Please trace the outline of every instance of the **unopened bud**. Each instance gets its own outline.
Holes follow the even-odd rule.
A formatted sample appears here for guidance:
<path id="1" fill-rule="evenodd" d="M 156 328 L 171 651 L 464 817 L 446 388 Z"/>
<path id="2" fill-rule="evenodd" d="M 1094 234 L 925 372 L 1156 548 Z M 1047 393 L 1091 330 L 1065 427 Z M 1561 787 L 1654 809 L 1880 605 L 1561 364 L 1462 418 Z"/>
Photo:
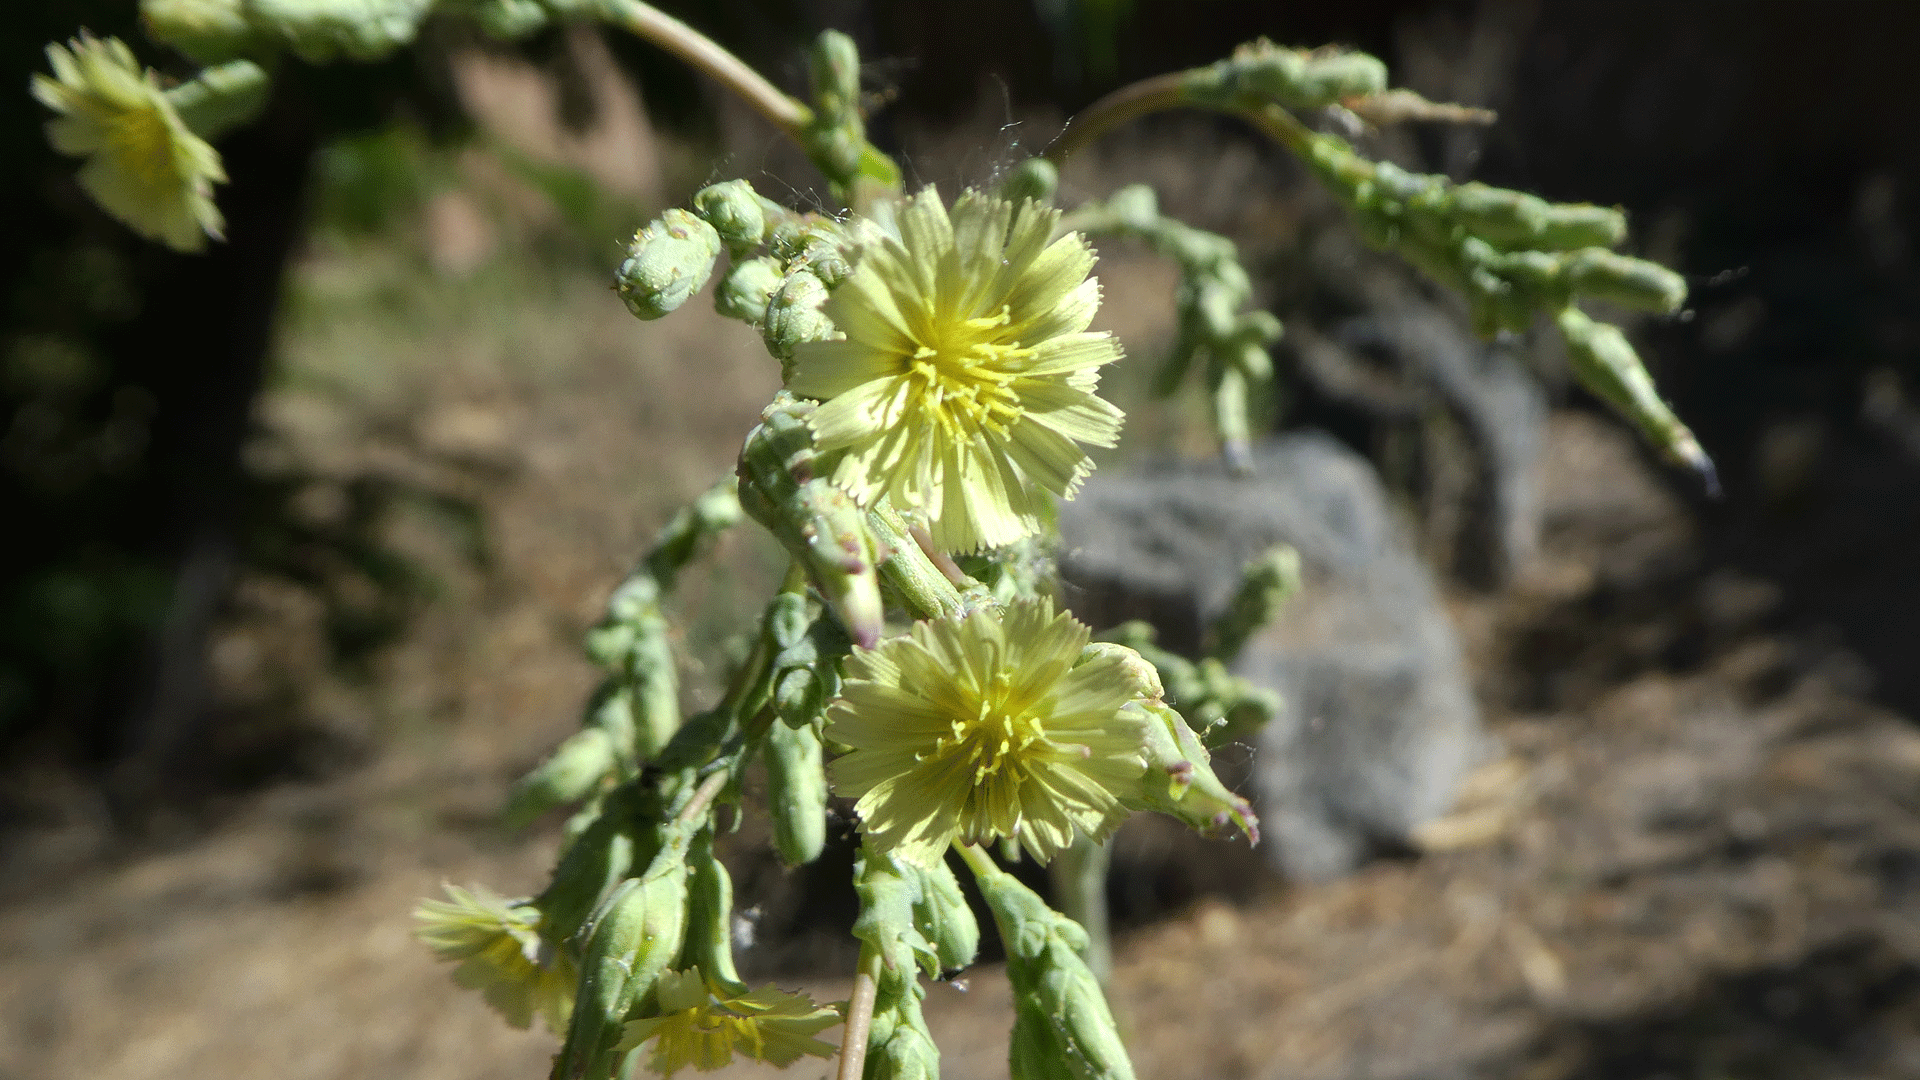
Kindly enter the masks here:
<path id="1" fill-rule="evenodd" d="M 250 23 L 284 42 L 309 63 L 326 63 L 341 55 L 362 62 L 376 60 L 412 42 L 432 0 L 246 0 Z"/>
<path id="2" fill-rule="evenodd" d="M 242 55 L 252 46 L 254 35 L 242 0 L 140 0 L 140 16 L 150 38 L 174 48 L 201 64 L 213 64 Z"/>
<path id="3" fill-rule="evenodd" d="M 1021 202 L 1028 200 L 1051 204 L 1058 186 L 1059 177 L 1057 165 L 1045 158 L 1035 157 L 1023 161 L 1009 170 L 998 186 L 997 197 L 1017 205 Z"/>
<path id="4" fill-rule="evenodd" d="M 588 727 L 576 732 L 561 744 L 548 759 L 516 783 L 510 793 L 504 817 L 509 827 L 521 827 L 555 807 L 583 800 L 616 768 L 617 760 L 613 741 L 607 732 L 595 727 Z"/>
<path id="5" fill-rule="evenodd" d="M 797 728 L 774 722 L 767 731 L 765 749 L 769 814 L 771 818 L 774 849 L 786 866 L 799 866 L 814 861 L 824 848 L 827 787 L 823 769 L 821 744 L 812 724 Z"/>
<path id="6" fill-rule="evenodd" d="M 713 982 L 734 985 L 740 982 L 732 951 L 733 888 L 730 873 L 712 852 L 712 830 L 702 830 L 694 839 L 687 856 L 690 871 L 687 887 L 687 921 L 684 945 L 674 967 L 679 970 L 698 968 Z"/>
<path id="7" fill-rule="evenodd" d="M 1167 814 L 1208 835 L 1236 825 L 1255 843 L 1259 842 L 1258 820 L 1247 800 L 1228 790 L 1211 769 L 1210 756 L 1184 718 L 1164 703 L 1145 702 L 1133 706 L 1144 712 L 1149 722 L 1144 726 L 1147 765 L 1138 789 L 1123 800 L 1129 807 Z"/>
<path id="8" fill-rule="evenodd" d="M 1621 255 L 1598 248 L 1589 248 L 1572 253 L 1565 261 L 1565 273 L 1573 288 L 1584 296 L 1642 310 L 1665 314 L 1678 310 L 1685 301 L 1688 289 L 1683 277 L 1653 262 Z"/>
<path id="9" fill-rule="evenodd" d="M 829 339 L 838 332 L 822 309 L 829 296 L 827 286 L 811 271 L 802 270 L 789 275 L 769 299 L 762 328 L 763 340 L 770 353 L 786 367 L 799 343 Z"/>
<path id="10" fill-rule="evenodd" d="M 684 846 L 681 850 L 664 849 L 644 877 L 623 883 L 610 898 L 587 943 L 581 967 L 583 977 L 566 1040 L 554 1063 L 554 1080 L 603 1080 L 613 1074 L 614 1049 L 631 1010 L 681 952 L 687 921 L 687 869 Z"/>
<path id="11" fill-rule="evenodd" d="M 901 863 L 918 879 L 919 897 L 913 905 L 915 924 L 933 948 L 943 973 L 968 968 L 977 956 L 980 932 L 972 910 L 946 861 L 942 859 L 927 865 Z"/>
<path id="12" fill-rule="evenodd" d="M 779 262 L 771 257 L 759 257 L 735 263 L 719 280 L 714 293 L 715 308 L 721 315 L 759 327 L 766 316 L 769 300 L 782 283 L 782 274 Z"/>
<path id="13" fill-rule="evenodd" d="M 735 179 L 705 187 L 695 194 L 692 201 L 693 212 L 713 227 L 722 241 L 735 250 L 756 248 L 764 242 L 768 224 L 767 217 L 761 198 L 746 180 Z"/>
<path id="14" fill-rule="evenodd" d="M 1701 474 L 1711 489 L 1717 490 L 1713 465 L 1696 439 L 1660 397 L 1638 354 L 1617 327 L 1594 321 L 1571 305 L 1556 313 L 1556 322 L 1567 344 L 1570 369 L 1582 385 L 1636 424 L 1648 439 L 1670 459 Z"/>
<path id="15" fill-rule="evenodd" d="M 617 290 L 635 316 L 644 320 L 657 319 L 679 308 L 707 283 L 720 250 L 720 237 L 712 226 L 684 209 L 672 208 L 637 232 L 616 275 Z"/>
<path id="16" fill-rule="evenodd" d="M 1210 642 L 1206 651 L 1213 657 L 1227 662 L 1238 655 L 1247 640 L 1269 623 L 1279 609 L 1300 587 L 1301 571 L 1298 553 L 1289 545 L 1276 545 L 1251 561 L 1243 568 L 1240 586 L 1225 612 L 1215 621 L 1209 632 Z"/>

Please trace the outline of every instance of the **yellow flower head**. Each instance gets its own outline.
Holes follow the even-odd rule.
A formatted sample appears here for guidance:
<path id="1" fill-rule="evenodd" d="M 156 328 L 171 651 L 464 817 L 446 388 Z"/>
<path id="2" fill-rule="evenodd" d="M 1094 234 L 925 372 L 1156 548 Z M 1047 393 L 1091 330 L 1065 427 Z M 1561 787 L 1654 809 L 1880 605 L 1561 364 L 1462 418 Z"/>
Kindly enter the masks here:
<path id="1" fill-rule="evenodd" d="M 652 1038 L 657 1040 L 648 1068 L 667 1077 L 689 1064 L 701 1072 L 725 1066 L 736 1052 L 785 1068 L 804 1055 L 831 1057 L 838 1048 L 812 1036 L 840 1022 L 841 1014 L 835 1007 L 819 1007 L 804 995 L 785 993 L 770 985 L 742 996 L 708 983 L 697 967 L 684 972 L 663 972 L 654 989 L 661 1016 L 628 1022 L 618 1050 L 633 1050 Z"/>
<path id="2" fill-rule="evenodd" d="M 212 199 L 212 185 L 227 181 L 218 151 L 188 128 L 151 73 L 141 68 L 126 45 L 115 38 L 100 40 L 84 32 L 67 46 L 49 45 L 46 53 L 55 76 L 34 75 L 33 96 L 59 115 L 47 125 L 48 140 L 58 152 L 89 159 L 79 172 L 79 183 L 102 208 L 140 234 L 182 251 L 201 251 L 208 235 L 220 237 L 223 221 Z"/>
<path id="3" fill-rule="evenodd" d="M 1127 815 L 1119 798 L 1137 788 L 1145 767 L 1141 716 L 1129 703 L 1152 694 L 1126 650 L 1083 653 L 1090 637 L 1086 627 L 1042 601 L 1009 606 L 1000 614 L 980 609 L 962 619 L 917 623 L 909 633 L 848 657 L 846 689 L 830 710 L 826 737 L 853 749 L 829 765 L 838 792 L 858 796 L 856 810 L 870 843 L 923 862 L 938 857 L 954 838 L 971 843 L 1014 837 L 1043 862 L 1072 842 L 1076 831 L 1101 840 Z"/>
<path id="4" fill-rule="evenodd" d="M 537 931 L 541 913 L 530 904 L 505 900 L 480 885 L 469 891 L 447 884 L 448 901 L 423 900 L 415 910 L 416 936 L 443 959 L 460 961 L 453 975 L 460 985 L 481 991 L 487 1002 L 515 1027 L 525 1029 L 537 1012 L 555 1035 L 566 1032 L 578 978 L 576 966 L 565 954 L 547 947 Z"/>
<path id="5" fill-rule="evenodd" d="M 797 345 L 788 386 L 794 393 L 825 402 L 809 419 L 821 452 L 840 454 L 832 479 L 864 506 L 885 495 L 899 508 L 924 514 L 935 543 L 949 551 L 1004 545 L 1041 530 L 1056 496 L 1070 496 L 1092 466 L 1080 445 L 1113 446 L 1120 429 L 1122 412 L 1094 394 L 1098 368 L 1122 355 L 1109 334 L 1086 332 L 1101 297 L 1096 279 L 1088 277 L 1095 256 L 1079 233 L 1052 239 L 1059 212 L 1032 201 L 1014 205 L 970 190 L 948 211 L 931 187 L 897 211 L 897 236 L 872 229 L 851 274 L 837 286 L 823 310 L 846 337 Z"/>

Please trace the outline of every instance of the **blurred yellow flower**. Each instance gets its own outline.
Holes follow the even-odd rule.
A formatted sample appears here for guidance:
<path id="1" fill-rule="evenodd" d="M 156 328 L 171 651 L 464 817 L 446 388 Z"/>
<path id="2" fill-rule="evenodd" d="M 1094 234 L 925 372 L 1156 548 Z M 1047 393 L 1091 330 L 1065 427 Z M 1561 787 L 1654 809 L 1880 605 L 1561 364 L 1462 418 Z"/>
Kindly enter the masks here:
<path id="1" fill-rule="evenodd" d="M 79 171 L 80 184 L 103 209 L 143 236 L 161 241 L 179 251 L 202 251 L 207 236 L 220 237 L 224 221 L 212 199 L 212 186 L 227 180 L 218 151 L 189 129 L 150 71 L 141 68 L 126 45 L 115 38 L 100 40 L 85 32 L 65 46 L 50 44 L 46 51 L 54 75 L 35 74 L 31 85 L 35 98 L 59 115 L 47 125 L 48 140 L 58 152 L 88 159 Z"/>
<path id="2" fill-rule="evenodd" d="M 770 985 L 746 994 L 735 994 L 731 988 L 710 985 L 697 967 L 683 972 L 663 972 L 654 990 L 661 1016 L 629 1022 L 617 1050 L 633 1050 L 651 1039 L 657 1040 L 648 1068 L 666 1077 L 691 1064 L 697 1071 L 711 1071 L 729 1063 L 735 1052 L 785 1068 L 804 1055 L 831 1057 L 839 1048 L 812 1036 L 842 1020 L 838 1008 L 816 1006 L 807 996 L 783 992 Z"/>
<path id="3" fill-rule="evenodd" d="M 885 495 L 897 507 L 924 515 L 936 545 L 954 552 L 1003 545 L 1042 530 L 1056 496 L 1070 496 L 1092 466 L 1081 445 L 1113 446 L 1121 426 L 1122 412 L 1094 394 L 1099 368 L 1122 355 L 1110 334 L 1086 332 L 1101 297 L 1097 280 L 1088 277 L 1095 256 L 1079 233 L 1052 239 L 1059 212 L 1034 202 L 1013 204 L 969 190 L 949 212 L 931 187 L 897 211 L 897 234 L 868 229 L 853 270 L 822 308 L 845 338 L 800 343 L 793 353 L 789 389 L 825 403 L 809 419 L 822 453 L 839 455 L 831 478 L 864 506 Z"/>
<path id="4" fill-rule="evenodd" d="M 447 884 L 448 901 L 423 900 L 415 910 L 416 936 L 443 959 L 460 961 L 453 975 L 458 984 L 478 991 L 513 1027 L 525 1029 L 537 1012 L 554 1034 L 565 1034 L 578 980 L 577 966 L 565 954 L 546 945 L 538 932 L 541 913 L 529 903 L 506 900 L 479 885 L 470 891 Z"/>
<path id="5" fill-rule="evenodd" d="M 1002 614 L 980 609 L 962 619 L 917 623 L 909 634 L 854 653 L 846 662 L 846 689 L 829 710 L 826 738 L 852 748 L 828 767 L 837 791 L 858 798 L 856 809 L 870 843 L 923 863 L 938 858 L 955 838 L 970 844 L 1014 837 L 1042 862 L 1073 842 L 1075 831 L 1103 840 L 1127 815 L 1120 798 L 1136 789 L 1144 769 L 1142 715 L 1128 705 L 1153 694 L 1140 672 L 1150 669 L 1128 650 L 1086 651 L 1089 630 L 1066 614 L 1055 615 L 1050 601 L 1010 605 Z"/>

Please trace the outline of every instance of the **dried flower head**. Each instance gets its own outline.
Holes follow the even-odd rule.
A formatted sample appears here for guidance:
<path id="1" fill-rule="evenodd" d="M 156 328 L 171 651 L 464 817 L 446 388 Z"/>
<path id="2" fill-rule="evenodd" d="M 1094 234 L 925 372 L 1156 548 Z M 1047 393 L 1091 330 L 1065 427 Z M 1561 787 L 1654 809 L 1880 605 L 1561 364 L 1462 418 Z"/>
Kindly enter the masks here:
<path id="1" fill-rule="evenodd" d="M 1109 334 L 1086 332 L 1101 296 L 1096 278 L 1087 277 L 1095 256 L 1079 233 L 1052 239 L 1059 213 L 1034 201 L 1017 206 L 970 190 L 949 211 L 930 187 L 897 211 L 897 235 L 872 229 L 851 274 L 835 289 L 823 310 L 845 337 L 798 344 L 788 385 L 794 393 L 825 402 L 809 419 L 822 453 L 839 455 L 832 478 L 864 506 L 885 495 L 896 507 L 924 514 L 935 542 L 945 550 L 968 551 L 1005 544 L 1042 530 L 1056 496 L 1070 496 L 1092 466 L 1081 445 L 1112 446 L 1123 414 L 1094 393 L 1098 369 L 1122 355 Z"/>
<path id="2" fill-rule="evenodd" d="M 982 609 L 960 619 L 917 623 L 909 634 L 854 653 L 848 660 L 846 689 L 829 711 L 828 739 L 853 748 L 829 766 L 837 791 L 856 797 L 863 830 L 874 845 L 922 862 L 937 858 L 955 838 L 971 843 L 1014 837 L 1042 861 L 1072 843 L 1076 831 L 1101 840 L 1127 815 L 1119 800 L 1136 789 L 1145 766 L 1140 714 L 1128 705 L 1150 693 L 1127 649 L 1082 654 L 1090 638 L 1086 627 L 1044 601 L 1009 606 L 1002 614 Z"/>
<path id="3" fill-rule="evenodd" d="M 737 1053 L 785 1068 L 805 1055 L 831 1057 L 838 1048 L 812 1036 L 842 1020 L 838 1008 L 817 1006 L 805 995 L 785 993 L 770 985 L 748 994 L 736 994 L 732 988 L 710 984 L 697 967 L 684 972 L 663 972 L 654 990 L 661 1016 L 629 1022 L 617 1050 L 633 1050 L 652 1038 L 657 1041 L 648 1068 L 666 1077 L 689 1065 L 702 1072 L 726 1066 Z"/>
<path id="4" fill-rule="evenodd" d="M 35 74 L 32 89 L 36 98 L 59 115 L 46 126 L 50 143 L 61 153 L 88 158 L 78 174 L 81 185 L 102 208 L 140 234 L 182 251 L 202 250 L 207 236 L 220 237 L 223 220 L 212 199 L 212 185 L 227 181 L 218 151 L 188 128 L 150 70 L 142 69 L 126 45 L 115 38 L 100 40 L 84 32 L 65 46 L 50 44 L 46 51 L 54 76 Z"/>
<path id="5" fill-rule="evenodd" d="M 415 910 L 416 936 L 442 958 L 460 962 L 453 975 L 458 984 L 478 991 L 514 1027 L 525 1029 L 537 1013 L 554 1034 L 565 1034 L 578 980 L 576 965 L 563 953 L 549 948 L 537 932 L 541 913 L 529 903 L 506 900 L 479 885 L 470 891 L 447 884 L 448 901 L 423 900 Z"/>

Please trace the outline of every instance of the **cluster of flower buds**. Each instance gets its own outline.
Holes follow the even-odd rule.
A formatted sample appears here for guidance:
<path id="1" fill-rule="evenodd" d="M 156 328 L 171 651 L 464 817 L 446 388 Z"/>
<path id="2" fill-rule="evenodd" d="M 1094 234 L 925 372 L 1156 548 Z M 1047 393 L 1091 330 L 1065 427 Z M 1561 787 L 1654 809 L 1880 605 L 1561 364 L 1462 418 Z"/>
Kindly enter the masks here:
<path id="1" fill-rule="evenodd" d="M 1282 335 L 1281 323 L 1265 309 L 1250 308 L 1253 286 L 1232 241 L 1160 214 L 1154 191 L 1143 184 L 1120 189 L 1104 205 L 1090 204 L 1071 213 L 1069 224 L 1095 235 L 1114 235 L 1142 240 L 1177 264 L 1182 275 L 1175 299 L 1178 336 L 1156 379 L 1156 388 L 1164 397 L 1175 392 L 1197 359 L 1204 364 L 1216 430 L 1229 466 L 1240 472 L 1247 469 L 1256 403 L 1271 392 L 1274 370 L 1267 347 Z"/>
<path id="2" fill-rule="evenodd" d="M 1329 47 L 1311 50 L 1283 47 L 1261 39 L 1238 47 L 1229 58 L 1185 73 L 1181 87 L 1184 96 L 1196 104 L 1222 109 L 1241 107 L 1250 102 L 1272 103 L 1291 110 L 1312 110 L 1385 93 L 1388 81 L 1385 63 L 1366 53 Z"/>
<path id="3" fill-rule="evenodd" d="M 435 0 L 141 0 L 141 16 L 151 36 L 204 63 L 285 48 L 308 62 L 322 63 L 344 58 L 359 61 L 377 60 L 412 42 Z"/>
<path id="4" fill-rule="evenodd" d="M 1678 312 L 1688 295 L 1685 279 L 1658 264 L 1609 251 L 1626 237 L 1626 222 L 1620 210 L 1584 204 L 1555 204 L 1531 195 L 1475 183 L 1456 185 L 1443 176 L 1412 174 L 1389 163 L 1367 160 L 1337 135 L 1305 134 L 1304 161 L 1349 210 L 1363 238 L 1377 247 L 1393 250 L 1437 282 L 1463 294 L 1477 332 L 1489 336 L 1501 331 L 1525 331 L 1540 312 L 1552 316 L 1567 340 L 1573 373 L 1587 389 L 1616 407 L 1673 460 L 1712 478 L 1711 465 L 1700 445 L 1655 390 L 1639 356 L 1616 329 L 1593 322 L 1574 307 L 1578 300 L 1594 300 L 1657 314 Z"/>
<path id="5" fill-rule="evenodd" d="M 901 174 L 897 164 L 867 141 L 860 99 L 860 62 L 857 47 L 849 36 L 829 29 L 817 37 L 809 56 L 809 78 L 813 104 L 812 117 L 802 133 L 802 143 L 814 163 L 828 179 L 836 197 L 847 206 L 866 207 L 876 195 L 900 190 Z"/>
<path id="6" fill-rule="evenodd" d="M 1009 1061 L 1011 1080 L 1050 1080 L 1063 1076 L 1097 1080 L 1132 1080 L 1135 1074 L 1098 979 L 1085 960 L 1088 936 L 1076 922 L 1049 907 L 1045 901 L 975 847 L 962 850 L 994 919 L 1007 954 L 1007 973 L 1016 1005 Z"/>
<path id="7" fill-rule="evenodd" d="M 719 535 L 740 519 L 740 504 L 730 479 L 709 490 L 670 519 L 635 572 L 612 593 L 604 619 L 587 636 L 587 654 L 609 674 L 588 704 L 582 729 L 567 739 L 548 759 L 515 784 L 505 815 L 510 824 L 524 824 L 553 808 L 585 800 L 609 784 L 629 777 L 663 748 L 681 726 L 677 676 L 667 617 L 661 607 L 680 570 L 710 548 Z"/>
<path id="8" fill-rule="evenodd" d="M 1288 545 L 1278 543 L 1243 566 L 1240 584 L 1227 608 L 1209 627 L 1203 649 L 1207 656 L 1224 664 L 1233 662 L 1248 640 L 1271 622 L 1283 605 L 1299 590 L 1302 580 L 1300 559 L 1296 550 Z"/>
<path id="9" fill-rule="evenodd" d="M 1282 706 L 1275 693 L 1232 674 L 1222 659 L 1210 655 L 1193 661 L 1156 645 L 1157 631 L 1144 621 L 1128 621 L 1101 634 L 1102 640 L 1132 649 L 1154 667 L 1165 699 L 1210 746 L 1219 746 L 1243 737 L 1272 720 Z"/>
<path id="10" fill-rule="evenodd" d="M 771 706 L 778 721 L 769 726 L 763 749 L 767 780 L 767 806 L 771 817 L 774 850 L 786 865 L 795 866 L 813 861 L 823 851 L 826 835 L 826 805 L 828 796 L 820 731 L 826 706 L 841 690 L 840 660 L 852 645 L 836 620 L 822 617 L 821 607 L 800 592 L 784 592 L 770 606 L 764 623 L 773 649 L 770 665 Z"/>
<path id="11" fill-rule="evenodd" d="M 769 530 L 793 556 L 852 641 L 868 647 L 877 642 L 885 621 L 876 568 L 886 553 L 873 535 L 865 514 L 846 493 L 818 474 L 812 434 L 804 419 L 814 405 L 781 393 L 762 415 L 762 422 L 748 436 L 739 464 L 741 504 L 748 514 Z"/>

